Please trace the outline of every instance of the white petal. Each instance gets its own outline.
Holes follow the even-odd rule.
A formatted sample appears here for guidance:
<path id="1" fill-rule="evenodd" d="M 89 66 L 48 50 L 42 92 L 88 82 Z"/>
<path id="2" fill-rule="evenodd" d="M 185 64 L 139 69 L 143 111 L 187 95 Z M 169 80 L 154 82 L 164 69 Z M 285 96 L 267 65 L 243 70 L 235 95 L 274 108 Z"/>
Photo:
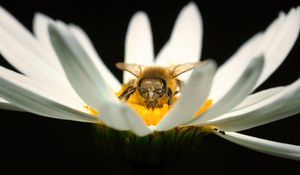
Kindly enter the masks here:
<path id="1" fill-rule="evenodd" d="M 0 93 L 2 97 L 3 97 L 18 107 L 26 111 L 31 112 L 36 114 L 53 118 L 85 122 L 91 122 L 96 123 L 100 121 L 96 118 L 86 113 L 73 109 L 67 106 L 62 103 L 57 102 L 57 98 L 50 93 L 41 95 L 42 94 L 42 90 L 30 84 L 26 84 L 25 79 L 22 79 L 21 74 L 19 77 L 15 76 L 15 79 L 6 77 L 6 80 L 1 75 L 0 80 Z"/>
<path id="2" fill-rule="evenodd" d="M 67 93 L 60 89 L 55 89 L 49 88 L 48 84 L 45 84 L 35 80 L 29 78 L 23 75 L 10 70 L 1 66 L 0 67 L 0 77 L 10 82 L 27 90 L 35 93 L 41 96 L 51 100 L 57 102 L 74 109 L 83 109 L 83 105 L 85 104 L 80 101 L 77 101 L 71 96 Z"/>
<path id="3" fill-rule="evenodd" d="M 216 68 L 216 64 L 212 61 L 208 61 L 205 65 L 200 68 L 194 70 L 192 74 L 182 90 L 181 95 L 171 111 L 165 116 L 155 129 L 158 131 L 162 131 L 171 129 L 192 119 L 195 113 L 196 113 L 206 100 L 208 95 L 211 84 Z"/>
<path id="4" fill-rule="evenodd" d="M 51 37 L 51 41 L 53 46 L 56 51 L 57 55 L 60 60 L 66 74 L 71 84 L 75 90 L 84 101 L 90 106 L 99 111 L 102 102 L 107 101 L 118 101 L 117 98 L 111 89 L 109 88 L 101 74 L 100 74 L 92 61 L 84 49 L 81 44 L 63 23 L 49 23 L 49 32 Z"/>
<path id="5" fill-rule="evenodd" d="M 296 41 L 299 34 L 300 24 L 300 6 L 295 9 L 291 9 L 287 15 L 280 15 L 284 16 L 284 20 L 280 24 L 275 32 L 271 35 L 267 36 L 268 30 L 273 30 L 270 28 L 268 28 L 264 35 L 264 39 L 259 48 L 258 53 L 264 52 L 266 59 L 266 63 L 264 69 L 260 78 L 256 86 L 256 87 L 262 83 L 279 67 L 286 57 Z M 281 18 L 283 17 L 278 17 Z"/>
<path id="6" fill-rule="evenodd" d="M 50 22 L 53 22 L 53 20 L 47 16 L 43 14 L 39 13 L 37 13 L 34 15 L 33 26 L 33 31 L 37 39 L 37 43 L 38 41 L 47 51 L 47 57 L 43 57 L 43 59 L 47 59 L 47 63 L 48 63 L 54 68 L 58 71 L 64 75 L 63 70 L 52 46 L 49 37 L 48 26 Z"/>
<path id="7" fill-rule="evenodd" d="M 257 34 L 250 39 L 244 44 L 242 45 L 235 55 L 234 55 L 218 69 L 214 78 L 211 91 L 210 92 L 209 98 L 214 100 L 214 102 L 217 102 L 231 89 L 238 79 L 243 71 L 245 71 L 246 68 L 249 64 L 251 60 L 253 57 L 250 56 L 255 49 L 256 49 L 262 38 L 261 34 Z M 247 57 L 248 60 L 244 61 Z"/>
<path id="8" fill-rule="evenodd" d="M 47 27 L 50 22 L 53 22 L 53 20 L 47 16 L 43 14 L 39 13 L 35 13 L 34 15 L 33 24 L 33 32 L 35 35 L 38 41 L 50 50 L 51 50 L 51 43 L 48 42 L 51 41 L 47 38 L 49 38 L 48 32 L 48 28 Z"/>
<path id="9" fill-rule="evenodd" d="M 261 57 L 254 58 L 248 66 L 247 68 L 242 74 L 239 79 L 228 92 L 227 94 L 226 94 L 206 112 L 190 123 L 187 124 L 189 125 L 193 125 L 202 124 L 202 123 L 212 119 L 229 110 L 233 108 L 248 96 L 251 92 L 259 77 L 261 73 L 264 61 L 263 56 L 259 56 Z M 223 87 L 218 87 L 221 88 Z"/>
<path id="10" fill-rule="evenodd" d="M 195 3 L 190 3 L 182 9 L 177 19 L 172 32 L 171 36 L 169 40 L 158 54 L 155 64 L 162 66 L 169 65 L 173 65 L 185 63 L 190 62 L 195 62 L 199 61 L 201 55 L 202 43 L 202 36 L 203 32 L 202 23 L 202 19 L 199 11 Z M 182 75 L 182 79 L 187 79 L 190 73 Z"/>
<path id="11" fill-rule="evenodd" d="M 41 60 L 47 64 L 51 65 L 52 67 L 53 60 L 51 59 L 51 55 L 49 55 L 49 53 L 34 37 L 21 23 L 5 10 L 4 8 L 0 7 L 0 23 L 1 33 L 5 35 L 9 35 L 6 37 L 10 37 L 13 40 L 20 45 L 26 50 L 32 54 L 36 56 L 34 57 L 42 58 Z M 15 66 L 13 61 L 9 60 L 8 60 L 11 64 Z M 19 51 L 19 49 L 15 47 L 15 50 Z M 3 41 L 1 38 L 1 42 L 6 42 L 4 41 Z M 10 58 L 5 58 L 8 59 Z"/>
<path id="12" fill-rule="evenodd" d="M 35 39 L 27 29 L 16 19 L 4 9 L 5 8 L 0 7 L 0 28 L 8 33 L 8 35 L 12 36 L 28 49 L 38 54 L 40 54 L 43 52 L 40 46 L 36 43 Z"/>
<path id="13" fill-rule="evenodd" d="M 17 111 L 24 111 L 22 109 L 17 107 L 6 100 L 2 98 L 0 98 L 0 109 L 10 110 Z"/>
<path id="14" fill-rule="evenodd" d="M 274 87 L 276 88 L 272 88 L 258 92 L 254 94 L 250 95 L 243 101 L 232 110 L 230 111 L 236 111 L 250 106 L 255 104 L 272 96 L 280 92 L 285 87 Z"/>
<path id="15" fill-rule="evenodd" d="M 48 75 L 44 76 L 43 74 L 42 78 L 44 81 L 49 82 L 49 78 L 46 77 L 49 75 L 54 78 L 55 83 L 59 82 L 61 84 L 61 88 L 65 89 L 65 93 L 69 93 L 72 97 L 73 95 L 74 100 L 83 102 L 77 94 L 69 83 L 67 78 L 62 67 L 53 47 L 52 46 L 49 36 L 48 27 L 49 24 L 54 22 L 54 20 L 43 14 L 37 13 L 36 13 L 34 17 L 33 29 L 35 34 L 37 38 L 37 42 L 45 48 L 47 52 L 46 53 L 42 58 L 35 58 L 37 59 L 41 59 L 42 61 L 46 61 L 47 65 L 45 66 L 50 66 L 51 69 L 55 69 L 58 73 L 59 75 L 55 76 L 56 74 L 57 73 L 52 74 L 43 68 L 45 67 L 40 64 L 36 64 Z M 33 70 L 33 74 L 35 75 L 40 74 L 39 72 L 32 68 L 32 66 L 28 66 L 27 65 L 28 69 Z M 36 57 L 31 56 L 33 57 L 29 57 L 29 62 L 32 62 L 36 63 L 40 62 L 32 59 Z M 20 65 L 26 66 L 23 61 Z M 30 75 L 30 77 L 35 77 L 31 75 Z M 43 80 L 37 79 L 41 81 Z"/>
<path id="16" fill-rule="evenodd" d="M 51 37 L 51 41 L 62 64 L 71 84 L 78 93 L 86 102 L 90 106 L 100 112 L 99 119 L 106 125 L 119 130 L 131 130 L 138 135 L 144 135 L 152 132 L 144 123 L 141 118 L 137 116 L 134 112 L 125 105 L 120 103 L 113 91 L 109 88 L 101 74 L 98 71 L 96 67 L 82 46 L 75 37 L 68 29 L 66 25 L 60 22 L 55 24 L 51 23 L 49 26 L 49 32 Z"/>
<path id="17" fill-rule="evenodd" d="M 26 75 L 46 83 L 50 82 L 48 81 L 54 82 L 56 77 L 59 77 L 56 72 L 47 65 L 44 61 L 40 59 L 23 45 L 22 45 L 5 31 L 0 27 L 0 49 L 1 53 L 4 57 L 9 62 L 15 67 Z"/>
<path id="18" fill-rule="evenodd" d="M 284 88 L 278 93 L 257 103 L 233 112 L 228 113 L 207 123 L 207 124 L 217 126 L 219 129 L 229 131 L 238 131 L 247 129 L 251 128 L 268 123 L 285 118 L 291 116 L 300 112 L 300 78 L 297 81 L 290 85 Z"/>
<path id="19" fill-rule="evenodd" d="M 264 153 L 280 157 L 297 160 L 300 161 L 300 146 L 283 143 L 276 142 L 268 140 L 258 138 L 232 132 L 225 132 L 225 134 L 220 133 L 216 131 L 216 134 L 227 140 L 245 147 Z"/>
<path id="20" fill-rule="evenodd" d="M 41 84 L 40 83 L 2 67 L 0 67 L 0 95 L 4 97 L 14 104 L 21 110 L 31 112 L 36 114 L 53 118 L 76 121 L 97 123 L 100 121 L 95 117 L 87 114 L 83 107 L 84 104 L 80 105 L 72 104 L 76 102 L 74 100 L 62 98 L 65 93 L 51 91 Z M 142 136 L 149 134 L 152 132 L 136 114 L 123 104 L 114 104 L 108 102 L 103 107 L 101 114 L 98 118 L 107 125 L 116 129 L 131 130 L 137 135 Z"/>
<path id="21" fill-rule="evenodd" d="M 144 12 L 137 12 L 132 18 L 129 24 L 128 30 L 127 31 L 125 45 L 125 63 L 131 63 L 144 65 L 149 66 L 149 65 L 153 65 L 154 55 L 153 43 L 151 27 L 149 20 L 147 16 Z M 129 80 L 133 78 L 133 76 L 127 72 L 124 72 L 123 78 L 123 82 L 125 83 Z"/>
<path id="22" fill-rule="evenodd" d="M 63 77 L 51 68 L 50 66 L 41 60 L 43 59 L 38 58 L 28 50 L 13 40 L 10 36 L 5 34 L 0 28 L 0 49 L 1 53 L 9 62 L 13 63 L 15 67 L 16 67 L 24 73 L 31 78 L 36 80 L 46 85 L 49 89 L 61 91 L 62 90 L 64 92 L 62 96 L 67 96 L 76 101 L 81 101 L 79 97 L 73 94 L 74 92 L 68 83 L 66 79 L 63 79 Z"/>
<path id="23" fill-rule="evenodd" d="M 62 78 L 61 74 L 60 74 L 50 67 L 47 63 L 42 60 L 44 59 L 39 58 L 33 53 L 24 46 L 20 44 L 20 42 L 16 40 L 0 27 L 0 50 L 2 55 L 14 66 L 22 72 L 28 76 L 41 82 L 47 84 L 49 88 L 56 89 L 65 89 L 67 93 L 72 93 L 70 92 L 66 80 Z M 73 97 L 77 100 L 79 98 Z"/>
<path id="24" fill-rule="evenodd" d="M 82 101 L 74 92 L 74 91 L 68 83 L 66 78 L 62 70 L 58 71 L 57 67 L 53 66 L 51 60 L 56 59 L 51 52 L 43 47 L 43 45 L 34 38 L 29 31 L 20 24 L 16 19 L 3 9 L 0 6 L 0 50 L 5 59 L 9 62 L 15 67 L 23 73 L 28 76 L 43 83 L 48 85 L 48 87 L 54 90 L 59 89 L 65 90 L 65 93 L 63 94 L 68 96 L 75 101 Z"/>
<path id="25" fill-rule="evenodd" d="M 256 35 L 244 44 L 225 64 L 221 66 L 216 75 L 213 85 L 210 97 L 217 100 L 221 98 L 232 86 L 234 81 L 237 79 L 237 75 L 245 69 L 247 64 L 251 61 L 252 58 L 263 53 L 265 57 L 266 62 L 261 76 L 259 80 L 254 88 L 258 86 L 266 80 L 278 67 L 283 61 L 291 49 L 295 42 L 297 38 L 299 33 L 300 23 L 300 6 L 296 9 L 291 9 L 288 15 L 281 13 L 277 19 L 273 21 L 267 29 L 262 33 Z M 221 85 L 223 85 L 222 89 L 216 88 Z"/>
<path id="26" fill-rule="evenodd" d="M 101 121 L 105 123 L 105 125 L 106 125 L 118 130 L 130 130 L 134 133 L 139 136 L 144 136 L 149 134 L 153 132 L 152 130 L 148 128 L 140 117 L 133 111 L 124 104 L 120 104 L 110 103 L 108 101 L 108 103 L 104 105 L 99 117 Z"/>
<path id="27" fill-rule="evenodd" d="M 98 55 L 91 41 L 85 32 L 79 27 L 74 25 L 70 25 L 70 29 L 78 40 L 82 45 L 87 52 L 87 53 L 90 57 L 98 70 L 106 80 L 107 84 L 109 84 L 114 91 L 115 92 L 119 91 L 121 87 L 121 85 L 117 78 L 113 75 L 113 73 L 109 70 L 101 59 Z"/>

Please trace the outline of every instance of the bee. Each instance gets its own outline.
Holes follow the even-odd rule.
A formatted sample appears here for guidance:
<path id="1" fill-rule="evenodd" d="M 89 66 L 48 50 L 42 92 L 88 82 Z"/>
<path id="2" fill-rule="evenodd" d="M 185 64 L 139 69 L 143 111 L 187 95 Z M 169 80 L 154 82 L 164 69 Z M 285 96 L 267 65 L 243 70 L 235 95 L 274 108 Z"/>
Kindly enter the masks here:
<path id="1" fill-rule="evenodd" d="M 184 83 L 176 77 L 186 72 L 194 69 L 198 67 L 205 62 L 196 62 L 194 63 L 190 63 L 180 64 L 172 66 L 167 67 L 151 66 L 147 66 L 135 64 L 117 63 L 116 67 L 121 70 L 126 71 L 130 73 L 136 77 L 131 80 L 123 86 L 123 90 L 124 89 L 118 97 L 121 101 L 122 100 L 128 101 L 132 95 L 136 96 L 132 102 L 138 104 L 146 106 L 148 108 L 162 107 L 165 104 L 171 105 L 174 101 L 175 97 L 180 91 Z"/>

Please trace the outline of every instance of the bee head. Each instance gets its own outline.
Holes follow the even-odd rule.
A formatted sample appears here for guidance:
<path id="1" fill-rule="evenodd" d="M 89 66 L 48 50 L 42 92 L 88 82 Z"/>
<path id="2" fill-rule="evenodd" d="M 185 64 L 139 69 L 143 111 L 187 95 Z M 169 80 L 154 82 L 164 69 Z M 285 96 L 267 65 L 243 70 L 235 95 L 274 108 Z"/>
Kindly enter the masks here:
<path id="1" fill-rule="evenodd" d="M 161 97 L 165 94 L 166 90 L 166 81 L 162 79 L 158 78 L 144 78 L 140 80 L 138 86 L 138 90 L 141 96 L 150 100 L 150 101 L 153 100 L 157 99 Z"/>

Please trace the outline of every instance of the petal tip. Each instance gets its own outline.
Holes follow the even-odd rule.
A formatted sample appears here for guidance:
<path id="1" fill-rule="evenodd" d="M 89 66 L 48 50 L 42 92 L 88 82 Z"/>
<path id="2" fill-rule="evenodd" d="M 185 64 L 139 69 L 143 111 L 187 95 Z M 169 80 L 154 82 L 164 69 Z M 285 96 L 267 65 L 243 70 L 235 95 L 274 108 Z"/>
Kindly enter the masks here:
<path id="1" fill-rule="evenodd" d="M 33 21 L 34 25 L 41 25 L 41 23 L 43 23 L 45 21 L 51 21 L 51 19 L 46 15 L 40 12 L 35 12 L 34 14 Z"/>
<path id="2" fill-rule="evenodd" d="M 194 2 L 193 1 L 189 2 L 186 6 L 185 5 L 183 9 L 190 10 L 198 10 L 197 4 Z"/>
<path id="3" fill-rule="evenodd" d="M 46 18 L 46 15 L 42 14 L 44 13 L 39 12 L 35 12 L 34 15 L 34 20 L 41 18 Z"/>
<path id="4" fill-rule="evenodd" d="M 142 11 L 138 11 L 132 16 L 132 20 L 130 21 L 146 21 L 144 20 L 148 21 L 148 16 L 146 12 Z"/>
<path id="5" fill-rule="evenodd" d="M 185 6 L 184 6 L 181 12 L 183 13 L 181 14 L 186 14 L 184 13 L 191 15 L 195 15 L 200 17 L 200 12 L 198 7 L 196 3 L 194 2 L 190 2 Z"/>

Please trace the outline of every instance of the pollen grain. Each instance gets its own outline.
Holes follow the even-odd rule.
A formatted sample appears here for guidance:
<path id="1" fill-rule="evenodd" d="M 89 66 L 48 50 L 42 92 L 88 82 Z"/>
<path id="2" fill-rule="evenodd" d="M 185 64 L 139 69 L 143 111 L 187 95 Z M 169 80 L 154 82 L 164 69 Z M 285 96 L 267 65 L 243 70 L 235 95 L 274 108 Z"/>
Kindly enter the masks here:
<path id="1" fill-rule="evenodd" d="M 98 116 L 99 114 L 100 113 L 91 107 L 87 105 L 82 106 L 88 111 L 88 113 L 94 116 Z"/>

